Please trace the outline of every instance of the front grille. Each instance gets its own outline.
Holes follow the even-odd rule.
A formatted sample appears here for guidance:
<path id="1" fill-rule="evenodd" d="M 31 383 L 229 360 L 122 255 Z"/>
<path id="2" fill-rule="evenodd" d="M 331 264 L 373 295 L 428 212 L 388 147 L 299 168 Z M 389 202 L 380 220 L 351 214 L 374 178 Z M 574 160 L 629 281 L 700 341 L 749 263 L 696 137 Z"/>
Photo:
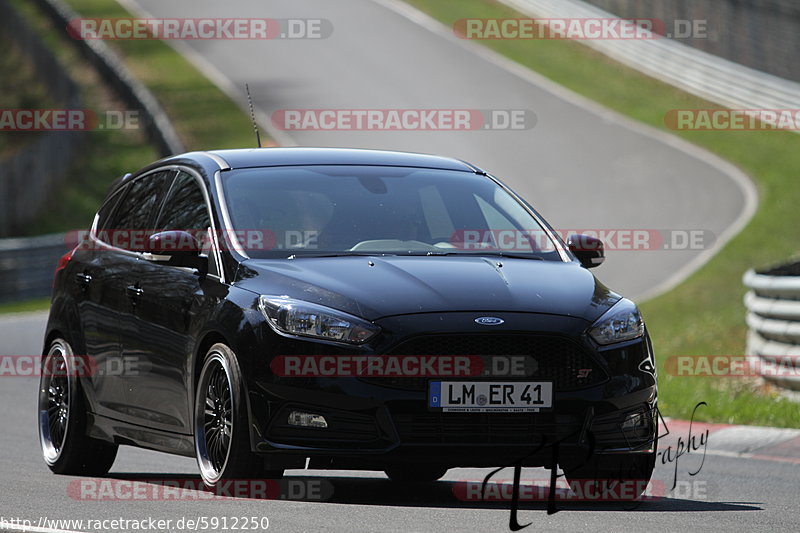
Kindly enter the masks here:
<path id="1" fill-rule="evenodd" d="M 401 343 L 386 354 L 389 355 L 405 355 L 428 356 L 442 355 L 499 356 L 512 356 L 525 355 L 533 357 L 538 365 L 537 370 L 525 378 L 535 381 L 552 381 L 556 391 L 574 390 L 593 386 L 606 380 L 607 376 L 604 370 L 575 342 L 567 338 L 552 335 L 502 334 L 466 334 L 462 335 L 436 335 L 416 337 Z M 394 377 L 361 377 L 361 381 L 392 388 L 417 391 L 425 391 L 430 378 Z"/>
<path id="2" fill-rule="evenodd" d="M 580 430 L 580 424 L 575 417 L 561 415 L 557 416 L 552 413 L 517 413 L 513 414 L 495 413 L 393 413 L 392 417 L 401 442 L 405 444 L 490 444 L 537 445 L 541 443 L 544 436 L 551 443 L 558 439 L 562 439 Z"/>

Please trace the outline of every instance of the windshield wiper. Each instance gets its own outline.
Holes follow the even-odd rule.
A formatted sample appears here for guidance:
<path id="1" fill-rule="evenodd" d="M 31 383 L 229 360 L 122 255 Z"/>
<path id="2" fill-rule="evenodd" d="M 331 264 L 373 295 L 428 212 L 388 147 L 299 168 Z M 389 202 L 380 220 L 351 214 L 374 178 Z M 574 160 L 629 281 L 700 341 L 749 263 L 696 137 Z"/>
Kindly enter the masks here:
<path id="1" fill-rule="evenodd" d="M 455 256 L 474 257 L 487 256 L 513 258 L 533 260 L 544 260 L 542 257 L 534 255 L 520 254 L 498 251 L 465 252 L 439 251 L 412 252 L 353 252 L 345 251 L 341 252 L 332 252 L 291 254 L 286 259 L 317 258 L 349 257 L 353 256 L 368 257 L 403 256 L 434 256 L 438 257 L 447 256 Z"/>

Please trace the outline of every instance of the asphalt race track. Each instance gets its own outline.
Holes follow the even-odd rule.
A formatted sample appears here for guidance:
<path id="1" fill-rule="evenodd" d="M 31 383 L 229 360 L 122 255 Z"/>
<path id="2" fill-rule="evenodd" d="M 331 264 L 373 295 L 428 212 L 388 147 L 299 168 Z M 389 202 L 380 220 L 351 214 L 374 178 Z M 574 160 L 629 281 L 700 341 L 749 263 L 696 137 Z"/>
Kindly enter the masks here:
<path id="1" fill-rule="evenodd" d="M 534 204 L 556 228 L 611 229 L 708 230 L 721 240 L 747 220 L 753 209 L 753 190 L 736 170 L 706 153 L 664 135 L 642 128 L 508 64 L 413 12 L 399 13 L 395 3 L 362 0 L 300 1 L 136 0 L 136 4 L 154 16 L 320 18 L 331 21 L 334 35 L 324 40 L 226 41 L 193 41 L 180 46 L 220 85 L 244 103 L 243 84 L 249 82 L 262 122 L 275 110 L 304 108 L 527 109 L 537 114 L 536 127 L 522 131 L 412 132 L 278 132 L 282 144 L 387 148 L 435 153 L 467 159 L 496 174 Z M 482 479 L 489 470 L 455 469 L 442 482 L 414 487 L 394 485 L 382 473 L 289 471 L 282 495 L 268 501 L 240 498 L 210 501 L 186 491 L 177 501 L 150 501 L 106 496 L 97 502 L 80 495 L 81 479 L 52 475 L 40 457 L 35 417 L 36 379 L 4 377 L 0 383 L 0 521 L 23 518 L 52 529 L 54 519 L 171 519 L 168 530 L 185 531 L 178 519 L 251 517 L 268 518 L 271 531 L 508 531 L 509 504 L 458 500 L 459 481 Z M 557 514 L 548 515 L 546 502 L 522 502 L 518 522 L 533 524 L 524 531 L 703 531 L 798 530 L 797 494 L 800 463 L 794 458 L 755 459 L 721 452 L 707 454 L 701 470 L 692 477 L 702 461 L 699 451 L 657 467 L 654 484 L 658 498 L 634 506 L 625 503 L 561 502 Z M 613 251 L 596 275 L 613 289 L 639 298 L 671 283 L 714 251 L 705 250 Z M 123 447 L 109 476 L 113 486 L 126 487 L 135 479 L 164 479 L 199 483 L 194 460 Z M 45 315 L 33 314 L 0 319 L 3 354 L 40 354 Z M 542 469 L 525 469 L 522 483 L 547 484 L 548 472 Z M 302 490 L 319 487 L 326 501 L 292 501 Z M 508 468 L 497 475 L 497 480 L 510 480 L 513 472 Z M 104 530 L 75 524 L 64 529 Z"/>

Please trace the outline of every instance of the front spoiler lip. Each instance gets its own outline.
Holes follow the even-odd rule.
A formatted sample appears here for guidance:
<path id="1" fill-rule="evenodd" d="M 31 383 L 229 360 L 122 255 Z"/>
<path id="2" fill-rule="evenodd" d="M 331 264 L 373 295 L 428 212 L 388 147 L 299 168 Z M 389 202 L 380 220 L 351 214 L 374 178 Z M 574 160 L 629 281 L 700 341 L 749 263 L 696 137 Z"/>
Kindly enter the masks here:
<path id="1" fill-rule="evenodd" d="M 595 417 L 594 410 L 591 406 L 586 409 L 580 430 L 570 434 L 568 438 L 553 443 L 541 442 L 533 442 L 528 444 L 512 443 L 411 443 L 399 441 L 396 429 L 393 436 L 396 440 L 385 446 L 377 447 L 347 447 L 346 442 L 342 447 L 334 448 L 306 445 L 279 443 L 266 438 L 256 445 L 255 451 L 262 453 L 301 453 L 313 455 L 373 455 L 390 454 L 399 449 L 410 450 L 414 449 L 445 450 L 451 449 L 468 450 L 485 450 L 505 448 L 525 450 L 536 448 L 538 453 L 553 449 L 554 445 L 572 450 L 589 448 L 586 436 L 587 428 L 591 428 Z M 647 441 L 627 446 L 619 446 L 593 449 L 592 453 L 602 455 L 640 454 L 648 454 L 655 453 L 657 446 L 657 424 L 654 433 Z M 383 442 L 388 442 L 384 437 Z"/>
<path id="2" fill-rule="evenodd" d="M 645 445 L 646 447 L 639 446 L 628 448 L 628 447 L 608 449 L 602 449 L 593 451 L 595 454 L 604 455 L 627 454 L 650 454 L 656 452 L 656 442 L 653 440 Z"/>
<path id="3" fill-rule="evenodd" d="M 515 443 L 511 444 L 452 444 L 410 443 L 404 444 L 396 443 L 384 448 L 335 448 L 337 449 L 282 444 L 265 441 L 258 446 L 257 452 L 267 454 L 279 454 L 295 452 L 309 455 L 322 456 L 384 455 L 400 450 L 440 450 L 444 451 L 455 448 L 462 450 L 473 449 L 477 451 L 498 448 L 528 450 L 539 445 L 535 443 L 528 445 Z M 632 447 L 621 447 L 606 449 L 594 449 L 593 454 L 606 455 L 651 454 L 656 452 L 656 443 L 655 439 L 644 444 Z M 558 443 L 559 447 L 574 450 L 585 448 L 585 446 L 573 441 L 564 443 Z M 553 444 L 540 447 L 537 452 L 544 453 L 552 450 Z"/>
<path id="4" fill-rule="evenodd" d="M 457 446 L 437 444 L 406 444 L 394 446 L 386 450 L 331 450 L 317 449 L 273 450 L 262 455 L 267 462 L 293 459 L 306 461 L 308 468 L 326 470 L 385 470 L 388 465 L 433 464 L 450 468 L 496 468 L 520 463 L 526 467 L 538 467 L 551 468 L 555 464 L 581 464 L 593 455 L 599 457 L 615 457 L 602 453 L 609 450 L 617 453 L 616 457 L 644 457 L 655 455 L 656 439 L 632 449 L 594 450 L 574 442 L 543 446 L 528 444 L 482 444 Z"/>

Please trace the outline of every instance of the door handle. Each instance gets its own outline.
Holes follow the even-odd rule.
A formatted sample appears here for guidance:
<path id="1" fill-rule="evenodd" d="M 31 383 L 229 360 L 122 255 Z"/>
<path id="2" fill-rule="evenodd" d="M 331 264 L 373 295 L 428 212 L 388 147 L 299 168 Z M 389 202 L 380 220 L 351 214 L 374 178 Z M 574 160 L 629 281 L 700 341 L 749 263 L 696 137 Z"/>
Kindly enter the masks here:
<path id="1" fill-rule="evenodd" d="M 135 305 L 138 299 L 144 294 L 144 290 L 137 286 L 133 285 L 127 287 L 126 290 L 128 295 L 131 299 L 134 305 Z"/>
<path id="2" fill-rule="evenodd" d="M 92 276 L 85 272 L 80 273 L 76 274 L 76 281 L 84 288 L 88 286 L 92 280 Z"/>

